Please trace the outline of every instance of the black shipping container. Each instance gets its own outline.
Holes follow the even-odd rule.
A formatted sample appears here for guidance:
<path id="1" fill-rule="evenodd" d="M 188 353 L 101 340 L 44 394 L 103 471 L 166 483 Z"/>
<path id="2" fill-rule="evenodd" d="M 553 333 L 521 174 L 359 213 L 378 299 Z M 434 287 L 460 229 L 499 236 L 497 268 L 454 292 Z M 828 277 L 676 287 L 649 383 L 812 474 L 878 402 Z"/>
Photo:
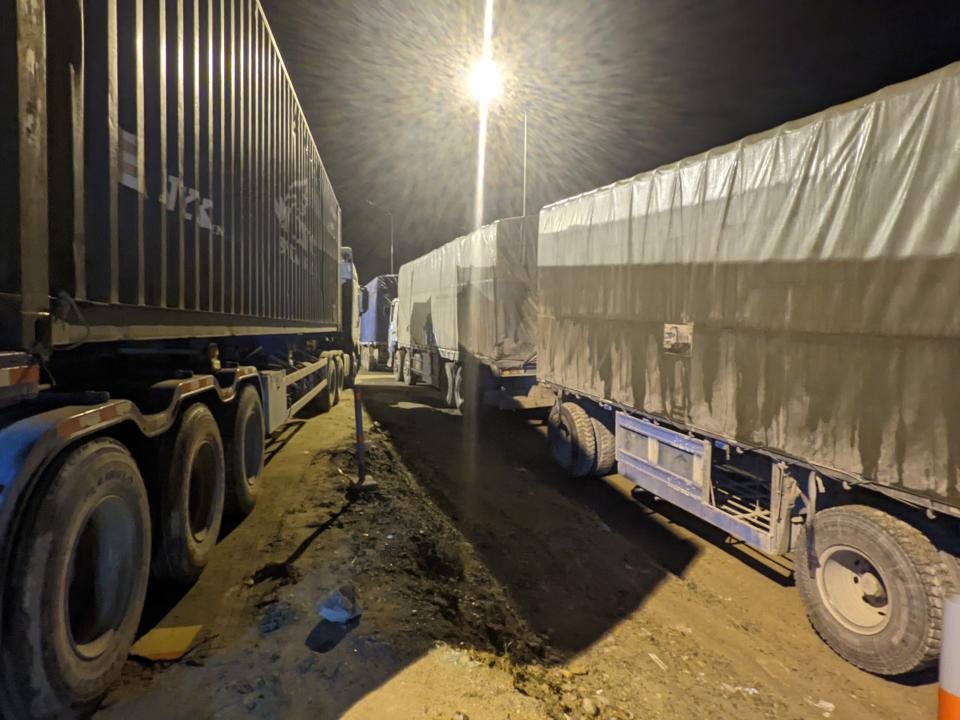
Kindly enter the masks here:
<path id="1" fill-rule="evenodd" d="M 332 331 L 338 329 L 340 209 L 262 9 L 254 0 L 5 0 L 0 7 L 0 90 L 18 102 L 0 102 L 0 160 L 7 171 L 0 180 L 0 349 L 33 349 L 82 342 Z"/>

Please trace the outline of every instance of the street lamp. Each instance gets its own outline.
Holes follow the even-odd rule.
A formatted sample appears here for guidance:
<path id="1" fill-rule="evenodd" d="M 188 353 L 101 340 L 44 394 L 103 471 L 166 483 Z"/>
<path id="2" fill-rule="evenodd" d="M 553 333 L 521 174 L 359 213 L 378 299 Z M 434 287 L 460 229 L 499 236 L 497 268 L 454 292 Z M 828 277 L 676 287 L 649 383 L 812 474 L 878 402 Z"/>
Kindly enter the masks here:
<path id="1" fill-rule="evenodd" d="M 484 56 L 474 67 L 468 78 L 468 84 L 471 94 L 479 103 L 480 117 L 477 176 L 477 209 L 476 226 L 482 222 L 482 206 L 487 127 L 489 104 L 499 98 L 502 87 L 502 82 L 499 70 L 490 57 Z M 522 215 L 526 216 L 527 204 L 528 119 L 526 110 L 522 113 L 523 127 L 522 187 Z"/>
<path id="2" fill-rule="evenodd" d="M 394 262 L 394 221 L 392 212 L 388 209 L 379 205 L 368 199 L 367 203 L 374 208 L 386 213 L 389 217 L 390 229 L 390 273 L 395 275 Z"/>

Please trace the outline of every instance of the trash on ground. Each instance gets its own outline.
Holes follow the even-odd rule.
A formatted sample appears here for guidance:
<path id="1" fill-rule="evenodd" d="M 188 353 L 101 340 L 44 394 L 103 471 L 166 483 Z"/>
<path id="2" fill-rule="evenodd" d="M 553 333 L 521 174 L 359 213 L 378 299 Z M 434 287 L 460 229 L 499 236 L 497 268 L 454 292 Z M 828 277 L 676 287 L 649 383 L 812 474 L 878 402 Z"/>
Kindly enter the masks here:
<path id="1" fill-rule="evenodd" d="M 172 661 L 180 659 L 191 647 L 203 626 L 197 625 L 195 626 L 188 626 L 164 628 L 155 628 L 142 637 L 131 647 L 130 654 L 139 657 L 153 661 Z"/>
<path id="2" fill-rule="evenodd" d="M 665 671 L 667 670 L 667 666 L 658 656 L 653 653 L 648 653 L 648 655 L 654 663 L 658 665 L 661 669 Z"/>
<path id="3" fill-rule="evenodd" d="M 829 701 L 823 700 L 815 701 L 809 697 L 805 697 L 804 699 L 808 704 L 817 709 L 823 711 L 824 717 L 829 717 L 835 710 L 835 705 Z"/>
<path id="4" fill-rule="evenodd" d="M 316 606 L 317 614 L 322 618 L 334 623 L 344 624 L 360 616 L 363 612 L 358 605 L 355 588 L 351 585 L 344 585 L 331 593 Z"/>
<path id="5" fill-rule="evenodd" d="M 261 635 L 269 634 L 293 622 L 296 618 L 296 614 L 292 607 L 286 602 L 279 601 L 268 604 L 266 607 L 263 616 L 259 624 L 259 631 Z"/>

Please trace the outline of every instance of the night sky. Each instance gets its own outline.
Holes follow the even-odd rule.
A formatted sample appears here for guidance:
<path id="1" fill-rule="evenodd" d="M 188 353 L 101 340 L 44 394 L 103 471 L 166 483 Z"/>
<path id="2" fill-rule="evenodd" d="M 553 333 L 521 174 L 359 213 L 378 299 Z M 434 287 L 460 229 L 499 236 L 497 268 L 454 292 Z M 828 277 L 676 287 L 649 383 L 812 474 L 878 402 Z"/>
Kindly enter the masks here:
<path id="1" fill-rule="evenodd" d="M 710 0 L 495 0 L 493 57 L 505 76 L 504 96 L 491 110 L 484 221 L 521 213 L 522 112 L 529 116 L 528 209 L 534 213 L 540 206 L 736 139 L 960 60 L 960 2 Z M 476 164 L 477 110 L 466 89 L 466 75 L 481 51 L 483 0 L 261 0 L 343 208 L 343 244 L 353 246 L 362 280 L 388 271 L 388 218 L 367 205 L 368 199 L 391 209 L 395 215 L 397 266 L 471 229 Z"/>

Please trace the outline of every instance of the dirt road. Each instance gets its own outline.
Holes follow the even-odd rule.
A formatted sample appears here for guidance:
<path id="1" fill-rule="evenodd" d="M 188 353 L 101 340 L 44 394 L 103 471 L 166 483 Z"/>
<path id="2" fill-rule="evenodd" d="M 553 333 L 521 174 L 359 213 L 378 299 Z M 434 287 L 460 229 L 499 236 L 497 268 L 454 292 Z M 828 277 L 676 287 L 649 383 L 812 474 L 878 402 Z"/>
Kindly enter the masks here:
<path id="1" fill-rule="evenodd" d="M 198 584 L 184 595 L 172 588 L 152 587 L 144 627 L 203 624 L 199 645 L 178 663 L 151 665 L 132 661 L 99 715 L 104 718 L 449 718 L 531 720 L 535 718 L 926 718 L 935 716 L 935 682 L 930 674 L 897 683 L 867 675 L 844 663 L 818 640 L 806 623 L 786 565 L 748 553 L 709 528 L 669 508 L 648 509 L 623 498 L 610 484 L 567 479 L 550 461 L 538 422 L 507 412 L 479 421 L 439 407 L 438 394 L 428 388 L 400 386 L 381 373 L 362 377 L 371 469 L 379 488 L 356 499 L 347 499 L 343 474 L 353 472 L 351 392 L 331 413 L 293 424 L 271 443 L 263 499 L 251 516 L 228 531 Z M 345 626 L 320 620 L 313 607 L 331 592 L 346 585 L 355 590 L 363 615 Z"/>

